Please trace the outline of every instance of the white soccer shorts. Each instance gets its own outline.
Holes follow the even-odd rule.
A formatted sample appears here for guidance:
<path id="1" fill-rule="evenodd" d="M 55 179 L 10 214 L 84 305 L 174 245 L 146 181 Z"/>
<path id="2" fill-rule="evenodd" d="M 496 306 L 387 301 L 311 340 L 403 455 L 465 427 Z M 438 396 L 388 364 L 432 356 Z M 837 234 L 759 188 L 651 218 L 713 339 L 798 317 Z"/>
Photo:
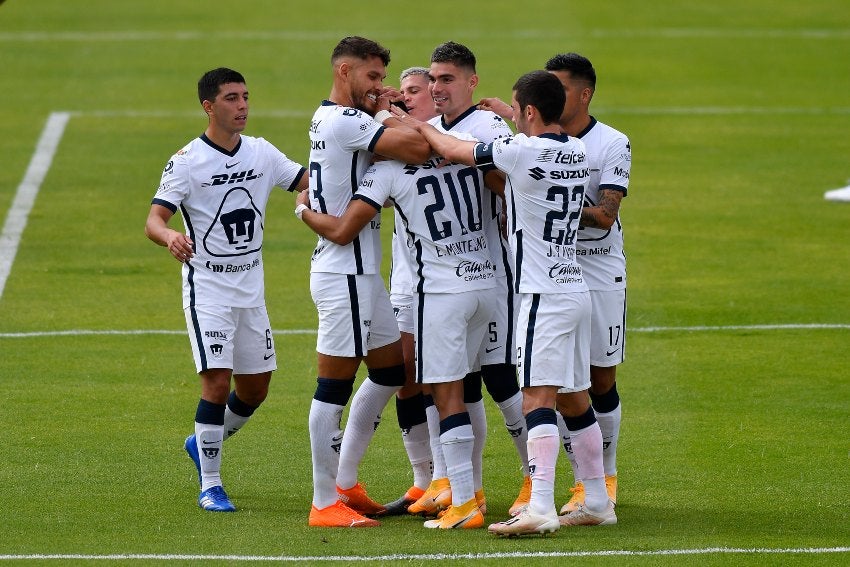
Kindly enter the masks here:
<path id="1" fill-rule="evenodd" d="M 599 367 L 610 367 L 615 366 L 623 362 L 625 357 L 626 309 L 626 289 L 619 290 L 599 290 L 590 292 L 592 306 L 590 356 L 590 364 Z"/>
<path id="2" fill-rule="evenodd" d="M 330 356 L 349 357 L 365 357 L 369 350 L 386 346 L 400 339 L 400 334 L 386 288 L 379 274 L 352 275 L 328 273 L 311 273 L 310 284 L 312 297 L 317 308 L 319 322 L 316 352 Z"/>
<path id="3" fill-rule="evenodd" d="M 194 361 L 198 372 L 214 368 L 231 368 L 234 374 L 257 374 L 276 370 L 276 362 L 274 342 L 266 307 L 243 308 L 215 305 L 195 305 L 184 309 Z"/>
<path id="4" fill-rule="evenodd" d="M 479 364 L 476 369 L 481 365 L 502 364 L 516 364 L 515 331 L 517 307 L 517 296 L 510 288 L 510 283 L 507 277 L 500 277 L 495 279 L 497 284 L 496 290 L 497 294 L 492 318 L 488 325 L 487 334 L 480 350 L 478 360 Z"/>
<path id="5" fill-rule="evenodd" d="M 521 387 L 542 386 L 558 386 L 561 392 L 574 392 L 588 389 L 590 385 L 589 357 L 591 304 L 589 292 L 520 295 L 517 326 L 517 374 Z"/>
<path id="6" fill-rule="evenodd" d="M 413 307 L 413 296 L 410 294 L 390 293 L 390 299 L 398 326 L 400 332 L 414 334 Z"/>
<path id="7" fill-rule="evenodd" d="M 415 343 L 417 382 L 426 384 L 450 382 L 461 379 L 473 370 L 478 354 L 487 332 L 497 297 L 496 288 L 456 293 L 419 294 L 414 298 L 415 318 Z"/>

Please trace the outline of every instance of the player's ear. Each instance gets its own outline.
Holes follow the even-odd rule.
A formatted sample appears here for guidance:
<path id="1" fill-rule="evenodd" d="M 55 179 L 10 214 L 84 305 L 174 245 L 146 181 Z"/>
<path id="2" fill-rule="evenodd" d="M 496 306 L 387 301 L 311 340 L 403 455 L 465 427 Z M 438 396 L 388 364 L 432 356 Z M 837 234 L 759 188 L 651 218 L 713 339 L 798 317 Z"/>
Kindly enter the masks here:
<path id="1" fill-rule="evenodd" d="M 472 74 L 470 78 L 470 87 L 473 89 L 477 87 L 479 80 L 479 78 L 477 74 Z"/>
<path id="2" fill-rule="evenodd" d="M 343 59 L 337 66 L 336 71 L 341 78 L 347 79 L 351 71 L 352 66 L 349 61 Z"/>

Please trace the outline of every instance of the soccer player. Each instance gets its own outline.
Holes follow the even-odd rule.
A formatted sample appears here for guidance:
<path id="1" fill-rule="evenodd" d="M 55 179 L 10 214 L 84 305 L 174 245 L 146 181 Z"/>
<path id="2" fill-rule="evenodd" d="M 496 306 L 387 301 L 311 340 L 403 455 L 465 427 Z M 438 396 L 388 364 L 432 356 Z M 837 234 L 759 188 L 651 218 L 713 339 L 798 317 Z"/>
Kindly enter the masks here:
<path id="1" fill-rule="evenodd" d="M 310 409 L 309 424 L 313 466 L 313 498 L 308 525 L 331 527 L 368 527 L 380 524 L 364 515 L 381 515 L 386 508 L 370 499 L 357 479 L 358 468 L 386 404 L 406 380 L 399 331 L 384 283 L 380 277 L 380 216 L 376 213 L 368 225 L 349 243 L 343 246 L 320 236 L 312 256 L 310 286 L 319 317 L 317 345 L 318 367 L 317 386 Z M 310 127 L 310 200 L 322 213 L 338 216 L 345 210 L 374 154 L 418 164 L 430 156 L 430 148 L 421 135 L 391 116 L 388 110 L 391 100 L 399 98 L 399 93 L 382 85 L 391 56 L 388 50 L 370 39 L 354 36 L 341 39 L 332 52 L 333 83 L 329 97 L 315 112 Z M 341 415 L 352 394 L 356 373 L 363 360 L 369 372 L 352 400 L 344 437 L 341 431 Z"/>
<path id="2" fill-rule="evenodd" d="M 452 161 L 480 166 L 492 164 L 507 174 L 505 190 L 510 246 L 515 261 L 514 289 L 520 297 L 517 324 L 517 370 L 523 385 L 523 411 L 528 429 L 528 448 L 531 489 L 530 502 L 509 520 L 489 525 L 489 531 L 501 536 L 551 532 L 573 523 L 559 519 L 554 502 L 555 467 L 560 446 L 555 408 L 557 395 L 563 396 L 570 412 L 580 414 L 583 427 L 576 432 L 581 439 L 573 445 L 581 475 L 598 482 L 588 483 L 586 507 L 603 520 L 597 523 L 610 524 L 617 522 L 613 507 L 604 489 L 600 433 L 587 394 L 589 384 L 590 298 L 576 259 L 575 242 L 582 205 L 585 180 L 589 174 L 583 142 L 562 133 L 558 121 L 566 99 L 558 78 L 542 70 L 520 76 L 513 88 L 512 103 L 513 119 L 521 134 L 487 144 L 463 142 L 441 134 L 434 128 L 401 116 L 420 130 L 438 153 Z"/>
<path id="3" fill-rule="evenodd" d="M 195 433 L 186 439 L 184 446 L 196 467 L 201 485 L 198 503 L 205 510 L 227 512 L 236 510 L 221 485 L 222 442 L 241 429 L 267 395 L 272 372 L 276 369 L 275 347 L 265 303 L 262 250 L 265 208 L 273 186 L 300 191 L 308 187 L 304 167 L 290 160 L 265 139 L 241 135 L 248 118 L 248 91 L 242 74 L 220 67 L 203 74 L 198 83 L 198 98 L 209 120 L 205 132 L 176 153 L 166 165 L 146 222 L 145 233 L 154 243 L 165 247 L 182 265 L 183 305 L 194 360 L 200 377 L 201 393 L 195 416 Z M 171 229 L 167 224 L 179 207 L 184 222 L 186 233 Z M 231 378 L 236 387 L 231 392 Z"/>
<path id="4" fill-rule="evenodd" d="M 527 502 L 530 488 L 527 464 L 526 442 L 527 432 L 523 425 L 522 408 L 522 396 L 517 383 L 515 367 L 514 330 L 515 321 L 513 292 L 508 282 L 511 276 L 507 247 L 500 233 L 499 215 L 502 209 L 501 198 L 489 191 L 485 196 L 486 203 L 485 228 L 493 263 L 496 267 L 496 283 L 501 292 L 493 318 L 488 327 L 488 340 L 482 347 L 479 358 L 480 372 L 474 372 L 465 379 L 465 395 L 475 434 L 474 460 L 476 493 L 481 507 L 485 506 L 483 487 L 483 450 L 486 439 L 486 417 L 481 391 L 481 378 L 502 413 L 505 425 L 515 445 L 524 474 L 523 486 L 511 509 L 515 511 Z M 486 143 L 514 134 L 504 120 L 493 112 L 477 109 L 473 101 L 473 95 L 479 80 L 476 70 L 476 59 L 469 47 L 450 41 L 435 47 L 431 57 L 432 97 L 440 116 L 430 121 L 440 132 L 457 132 L 471 134 L 476 140 Z M 435 471 L 434 479 L 425 494 L 408 509 L 412 512 L 428 515 L 437 513 L 450 494 L 450 484 Z M 490 186 L 496 183 L 495 176 L 488 179 Z M 432 428 L 432 453 L 436 452 L 433 442 Z"/>
<path id="5" fill-rule="evenodd" d="M 405 385 L 396 395 L 397 417 L 405 449 L 413 471 L 413 485 L 399 498 L 385 505 L 387 515 L 407 514 L 409 506 L 423 495 L 431 480 L 433 471 L 438 470 L 445 477 L 445 464 L 440 450 L 435 457 L 432 453 L 422 385 L 415 380 L 414 327 L 413 322 L 413 266 L 408 248 L 408 237 L 398 211 L 394 209 L 395 222 L 392 238 L 392 263 L 390 275 L 390 298 L 400 331 L 406 377 Z M 421 120 L 430 120 L 436 113 L 429 89 L 430 82 L 429 69 L 424 67 L 410 67 L 400 74 L 400 90 L 405 108 L 413 116 Z"/>
<path id="6" fill-rule="evenodd" d="M 428 386 L 439 414 L 440 446 L 451 488 L 451 504 L 441 517 L 424 522 L 425 527 L 443 529 L 483 527 L 483 518 L 475 492 L 472 457 L 474 440 L 471 420 L 464 401 L 464 377 L 471 372 L 488 331 L 497 295 L 495 271 L 484 230 L 483 216 L 487 214 L 484 196 L 486 190 L 478 172 L 472 167 L 454 164 L 441 164 L 439 158 L 430 158 L 422 163 L 414 164 L 397 161 L 380 161 L 367 170 L 346 212 L 340 218 L 302 209 L 302 220 L 322 236 L 341 245 L 348 243 L 368 223 L 387 200 L 392 202 L 402 222 L 403 238 L 407 239 L 414 269 L 413 284 L 413 317 L 415 336 L 417 381 Z"/>
<path id="7" fill-rule="evenodd" d="M 579 261 L 591 295 L 592 309 L 590 375 L 591 379 L 590 395 L 593 407 L 603 435 L 603 452 L 606 488 L 613 503 L 617 501 L 617 473 L 616 460 L 621 418 L 621 405 L 616 386 L 616 367 L 624 361 L 626 325 L 626 265 L 623 243 L 623 229 L 619 214 L 620 202 L 628 193 L 631 159 L 630 141 L 624 134 L 589 115 L 589 106 L 595 91 L 596 73 L 590 61 L 585 57 L 575 53 L 554 55 L 544 67 L 560 79 L 566 94 L 566 102 L 560 120 L 561 127 L 567 134 L 581 138 L 586 147 L 590 176 L 586 184 L 585 199 L 576 247 Z M 571 489 L 572 497 L 561 509 L 561 514 L 576 511 L 584 501 L 584 482 L 576 473 L 576 484 Z M 483 99 L 480 106 L 505 114 L 510 108 L 497 99 Z M 576 472 L 569 431 L 563 431 L 565 449 Z"/>

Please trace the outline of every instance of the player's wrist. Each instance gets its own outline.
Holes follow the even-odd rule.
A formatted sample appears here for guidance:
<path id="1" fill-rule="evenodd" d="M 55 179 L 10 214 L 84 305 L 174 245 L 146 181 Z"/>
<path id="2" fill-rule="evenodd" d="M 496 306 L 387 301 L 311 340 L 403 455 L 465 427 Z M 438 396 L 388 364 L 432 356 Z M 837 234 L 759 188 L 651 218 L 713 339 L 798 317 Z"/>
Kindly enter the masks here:
<path id="1" fill-rule="evenodd" d="M 393 117 L 392 113 L 387 109 L 378 111 L 374 116 L 374 119 L 379 122 L 383 124 L 386 120 Z"/>
<path id="2" fill-rule="evenodd" d="M 297 205 L 294 211 L 295 215 L 299 220 L 303 220 L 302 218 L 303 212 L 310 208 L 305 204 L 302 203 Z"/>

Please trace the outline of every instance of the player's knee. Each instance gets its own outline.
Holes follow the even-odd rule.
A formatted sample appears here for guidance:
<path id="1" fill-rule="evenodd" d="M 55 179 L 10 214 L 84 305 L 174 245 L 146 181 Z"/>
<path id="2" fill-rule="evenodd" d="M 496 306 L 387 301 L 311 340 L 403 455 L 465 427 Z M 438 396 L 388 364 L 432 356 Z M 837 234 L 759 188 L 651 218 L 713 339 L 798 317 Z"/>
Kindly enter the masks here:
<path id="1" fill-rule="evenodd" d="M 352 393 L 355 379 L 353 377 L 349 379 L 332 379 L 319 377 L 317 380 L 317 387 L 314 396 L 315 400 L 326 403 L 343 406 L 347 404 Z"/>
<path id="2" fill-rule="evenodd" d="M 620 403 L 620 400 L 616 386 L 614 382 L 607 391 L 603 393 L 594 393 L 592 387 L 589 393 L 593 409 L 598 413 L 608 413 L 615 410 Z"/>
<path id="3" fill-rule="evenodd" d="M 397 398 L 396 402 L 397 418 L 399 426 L 402 430 L 408 430 L 415 426 L 426 422 L 425 400 L 423 395 L 420 393 L 408 398 Z"/>
<path id="4" fill-rule="evenodd" d="M 370 380 L 379 385 L 390 387 L 401 387 L 405 385 L 406 378 L 404 364 L 381 368 L 370 368 L 368 372 L 368 376 Z"/>
<path id="5" fill-rule="evenodd" d="M 466 375 L 463 379 L 464 399 L 464 403 L 476 403 L 482 400 L 482 376 L 481 372 L 473 372 Z"/>
<path id="6" fill-rule="evenodd" d="M 499 403 L 510 398 L 520 391 L 516 374 L 516 367 L 511 364 L 505 364 L 482 365 L 481 373 L 483 380 L 488 392 L 495 402 Z"/>

